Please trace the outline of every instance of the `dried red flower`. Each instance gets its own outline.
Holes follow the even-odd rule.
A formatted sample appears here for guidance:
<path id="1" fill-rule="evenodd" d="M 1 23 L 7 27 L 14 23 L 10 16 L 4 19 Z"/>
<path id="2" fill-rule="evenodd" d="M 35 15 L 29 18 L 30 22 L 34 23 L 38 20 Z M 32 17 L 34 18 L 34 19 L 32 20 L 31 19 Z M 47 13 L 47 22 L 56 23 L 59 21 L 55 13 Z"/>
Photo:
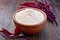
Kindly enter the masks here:
<path id="1" fill-rule="evenodd" d="M 40 9 L 46 13 L 47 17 L 48 20 L 53 23 L 54 22 L 55 22 L 57 26 L 58 24 L 56 20 L 56 18 L 52 11 L 50 9 L 50 5 L 49 4 L 45 4 L 41 2 L 37 1 L 36 3 L 32 2 L 23 3 L 20 7 L 20 10 L 22 8 L 29 7 L 36 8 Z M 0 30 L 0 33 L 3 33 L 3 36 L 9 38 L 18 38 L 20 40 L 28 40 L 28 38 L 24 36 L 19 36 L 19 35 L 21 32 L 20 28 L 18 27 L 17 26 L 14 32 L 14 34 L 9 32 L 9 31 L 3 28 L 3 30 Z M 11 37 L 11 35 L 12 35 L 12 36 Z"/>
<path id="2" fill-rule="evenodd" d="M 37 8 L 45 12 L 47 16 L 47 18 L 50 22 L 55 23 L 56 23 L 57 27 L 58 25 L 58 24 L 56 20 L 56 18 L 52 11 L 50 9 L 50 4 L 45 4 L 41 2 L 37 1 L 36 3 L 34 2 L 28 2 L 21 4 L 20 9 L 23 8 L 28 7 Z"/>
<path id="3" fill-rule="evenodd" d="M 14 33 L 14 35 L 17 35 L 21 33 L 21 31 L 19 27 L 16 27 Z"/>

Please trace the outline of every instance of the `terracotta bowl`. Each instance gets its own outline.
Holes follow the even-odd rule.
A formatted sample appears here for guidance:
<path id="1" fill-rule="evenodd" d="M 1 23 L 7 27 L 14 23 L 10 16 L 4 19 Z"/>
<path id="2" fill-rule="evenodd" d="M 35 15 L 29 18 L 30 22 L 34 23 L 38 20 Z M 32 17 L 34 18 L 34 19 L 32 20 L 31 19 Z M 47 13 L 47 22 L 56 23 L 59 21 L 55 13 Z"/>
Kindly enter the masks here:
<path id="1" fill-rule="evenodd" d="M 32 9 L 42 12 L 42 13 L 44 16 L 44 21 L 38 24 L 34 25 L 28 25 L 22 24 L 16 21 L 15 16 L 16 13 L 21 11 L 27 8 L 23 8 L 18 10 L 13 14 L 13 20 L 16 27 L 19 27 L 22 32 L 26 34 L 35 34 L 41 31 L 42 31 L 42 30 L 45 26 L 47 20 L 47 16 L 46 16 L 45 12 L 44 12 L 41 10 L 36 8 L 32 8 Z M 29 8 L 29 7 L 28 6 L 28 8 Z"/>

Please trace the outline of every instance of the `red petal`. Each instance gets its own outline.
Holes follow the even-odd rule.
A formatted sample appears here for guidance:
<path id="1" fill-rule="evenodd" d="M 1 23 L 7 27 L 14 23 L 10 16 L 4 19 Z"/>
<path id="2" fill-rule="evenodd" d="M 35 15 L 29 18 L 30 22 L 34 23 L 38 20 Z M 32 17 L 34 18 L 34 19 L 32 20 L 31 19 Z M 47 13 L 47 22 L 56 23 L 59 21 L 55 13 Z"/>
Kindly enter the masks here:
<path id="1" fill-rule="evenodd" d="M 19 7 L 22 8 L 29 7 L 36 8 L 37 4 L 36 4 L 33 2 L 26 2 L 28 3 L 24 3 Z"/>
<path id="2" fill-rule="evenodd" d="M 20 33 L 21 31 L 22 30 L 18 27 L 16 27 L 14 33 L 14 35 L 16 35 Z"/>
<path id="3" fill-rule="evenodd" d="M 0 31 L 1 32 L 5 34 L 6 35 L 11 35 L 13 33 L 10 33 L 7 29 L 1 28 L 4 29 Z"/>
<path id="4" fill-rule="evenodd" d="M 29 3 L 31 2 L 27 3 L 23 3 L 22 6 L 28 6 L 33 7 L 35 3 L 31 3 L 33 2 Z"/>

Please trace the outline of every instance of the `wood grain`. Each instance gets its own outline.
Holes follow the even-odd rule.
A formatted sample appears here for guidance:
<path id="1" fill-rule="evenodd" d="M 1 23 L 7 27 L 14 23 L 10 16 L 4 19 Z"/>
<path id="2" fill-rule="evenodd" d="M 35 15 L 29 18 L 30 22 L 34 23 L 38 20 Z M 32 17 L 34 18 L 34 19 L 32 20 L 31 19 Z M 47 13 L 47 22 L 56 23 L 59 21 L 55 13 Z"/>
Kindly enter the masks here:
<path id="1" fill-rule="evenodd" d="M 21 2 L 22 3 L 24 1 L 29 1 L 27 0 L 0 0 L 0 31 L 2 27 L 5 28 L 11 32 L 13 32 L 15 27 L 14 28 L 14 24 L 12 18 L 14 12 L 19 8 Z M 30 40 L 60 40 L 60 7 L 57 7 L 53 6 L 54 10 L 54 12 L 56 15 L 58 20 L 59 26 L 57 27 L 49 22 L 48 21 L 44 29 L 39 33 L 35 35 L 31 36 L 30 35 Z M 0 40 L 5 40 L 5 38 L 3 38 L 0 34 Z"/>

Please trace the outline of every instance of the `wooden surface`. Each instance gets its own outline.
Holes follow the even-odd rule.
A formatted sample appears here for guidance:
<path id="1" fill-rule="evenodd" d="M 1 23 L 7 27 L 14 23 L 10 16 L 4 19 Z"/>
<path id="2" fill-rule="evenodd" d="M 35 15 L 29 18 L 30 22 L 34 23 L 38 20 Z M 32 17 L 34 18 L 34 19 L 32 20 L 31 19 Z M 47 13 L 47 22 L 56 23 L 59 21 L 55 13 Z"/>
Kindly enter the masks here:
<path id="1" fill-rule="evenodd" d="M 0 31 L 2 27 L 5 28 L 11 32 L 13 32 L 15 27 L 14 28 L 14 24 L 12 18 L 14 12 L 19 8 L 20 4 L 21 3 L 25 0 L 0 0 Z M 60 40 L 60 7 L 54 6 L 53 5 L 54 11 L 54 12 L 58 20 L 59 26 L 57 27 L 49 22 L 48 21 L 44 29 L 39 33 L 35 35 L 31 36 L 30 40 Z M 5 40 L 5 38 L 3 38 L 0 34 L 0 40 Z"/>

